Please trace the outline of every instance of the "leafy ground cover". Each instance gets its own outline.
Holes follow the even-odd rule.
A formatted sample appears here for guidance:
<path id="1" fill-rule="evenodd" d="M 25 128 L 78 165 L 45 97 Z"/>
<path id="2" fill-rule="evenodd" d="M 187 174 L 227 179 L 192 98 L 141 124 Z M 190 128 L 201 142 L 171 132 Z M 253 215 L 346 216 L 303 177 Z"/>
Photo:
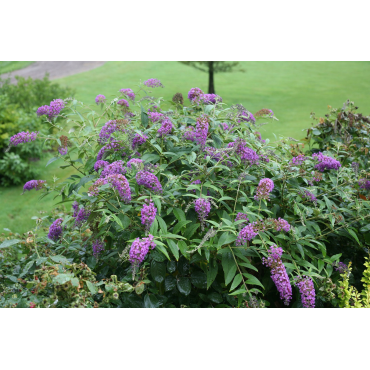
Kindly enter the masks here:
<path id="1" fill-rule="evenodd" d="M 2 74 L 10 72 L 24 68 L 35 62 L 29 61 L 0 61 L 0 74 Z"/>

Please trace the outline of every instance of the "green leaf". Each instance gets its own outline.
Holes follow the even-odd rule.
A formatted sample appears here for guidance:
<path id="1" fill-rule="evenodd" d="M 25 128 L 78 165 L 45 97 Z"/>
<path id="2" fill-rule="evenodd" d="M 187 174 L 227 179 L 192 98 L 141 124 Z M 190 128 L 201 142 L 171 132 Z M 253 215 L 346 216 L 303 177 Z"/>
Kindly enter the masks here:
<path id="1" fill-rule="evenodd" d="M 177 265 L 175 261 L 168 261 L 167 264 L 167 271 L 170 273 L 172 273 L 176 271 Z"/>
<path id="2" fill-rule="evenodd" d="M 209 264 L 207 272 L 207 290 L 211 286 L 216 277 L 218 272 L 218 268 L 217 261 L 214 259 L 212 259 Z"/>
<path id="3" fill-rule="evenodd" d="M 154 236 L 158 235 L 158 222 L 156 218 L 155 218 L 150 228 L 149 233 L 153 235 Z"/>
<path id="4" fill-rule="evenodd" d="M 74 274 L 59 274 L 53 278 L 53 281 L 57 284 L 61 285 L 64 284 L 72 279 L 73 275 Z"/>
<path id="5" fill-rule="evenodd" d="M 186 220 L 186 216 L 183 210 L 178 208 L 174 208 L 173 211 L 173 212 L 175 216 L 178 220 L 179 221 L 184 221 Z"/>
<path id="6" fill-rule="evenodd" d="M 225 285 L 227 285 L 231 282 L 235 275 L 237 268 L 232 252 L 227 252 L 222 254 L 222 264 L 225 276 Z"/>
<path id="7" fill-rule="evenodd" d="M 159 306 L 159 302 L 156 296 L 152 294 L 151 295 L 147 294 L 144 298 L 144 307 L 147 308 L 158 308 Z"/>
<path id="8" fill-rule="evenodd" d="M 58 255 L 54 256 L 50 256 L 51 260 L 55 261 L 53 262 L 64 264 L 62 265 L 69 264 L 69 262 L 67 258 L 61 255 Z"/>
<path id="9" fill-rule="evenodd" d="M 142 106 L 141 117 L 141 123 L 145 129 L 148 125 L 148 116 L 146 112 L 144 110 Z"/>
<path id="10" fill-rule="evenodd" d="M 231 286 L 230 291 L 231 291 L 238 287 L 239 285 L 242 281 L 242 275 L 239 273 L 240 274 L 236 275 Z"/>
<path id="11" fill-rule="evenodd" d="M 247 279 L 246 284 L 254 285 L 258 285 L 262 287 L 264 289 L 265 289 L 263 285 L 256 277 L 252 275 L 247 273 L 243 273 L 243 274 Z"/>
<path id="12" fill-rule="evenodd" d="M 47 163 L 45 167 L 46 167 L 50 164 L 57 160 L 58 159 L 62 157 L 54 157 L 50 159 Z"/>
<path id="13" fill-rule="evenodd" d="M 191 290 L 191 284 L 190 280 L 186 277 L 180 277 L 177 282 L 177 287 L 180 293 L 185 295 L 186 296 L 190 294 Z"/>
<path id="14" fill-rule="evenodd" d="M 158 162 L 160 158 L 160 156 L 156 154 L 150 154 L 146 153 L 148 154 L 144 154 L 141 158 L 143 161 L 148 162 Z"/>
<path id="15" fill-rule="evenodd" d="M 72 278 L 71 281 L 72 285 L 76 287 L 80 286 L 79 285 L 79 279 L 77 278 Z"/>
<path id="16" fill-rule="evenodd" d="M 87 286 L 90 291 L 93 295 L 97 293 L 98 291 L 97 287 L 92 283 L 90 281 L 86 281 Z"/>
<path id="17" fill-rule="evenodd" d="M 207 276 L 203 271 L 197 270 L 199 271 L 193 271 L 191 275 L 191 283 L 197 288 L 202 289 L 206 289 L 207 287 Z"/>
<path id="18" fill-rule="evenodd" d="M 162 283 L 164 281 L 166 274 L 166 264 L 163 262 L 158 262 L 154 260 L 152 260 L 151 265 L 151 276 L 153 277 L 154 281 L 158 283 Z"/>
<path id="19" fill-rule="evenodd" d="M 161 216 L 161 202 L 159 198 L 155 197 L 154 199 L 153 197 L 153 200 L 156 206 L 158 211 L 157 213 L 158 217 L 157 215 L 158 218 L 160 214 Z"/>
<path id="20" fill-rule="evenodd" d="M 165 278 L 165 284 L 164 282 L 165 287 L 165 291 L 167 292 L 174 289 L 176 285 L 176 278 L 174 276 L 170 275 Z"/>
<path id="21" fill-rule="evenodd" d="M 17 239 L 13 239 L 11 240 L 6 240 L 0 245 L 0 249 L 9 247 L 13 245 L 17 244 L 21 241 Z"/>
<path id="22" fill-rule="evenodd" d="M 348 228 L 346 230 L 348 231 L 353 238 L 357 241 L 360 246 L 361 244 L 356 234 L 352 229 Z"/>
<path id="23" fill-rule="evenodd" d="M 228 232 L 224 232 L 221 236 L 218 241 L 218 246 L 219 248 L 224 245 L 227 244 L 228 244 L 236 240 L 236 236 Z"/>
<path id="24" fill-rule="evenodd" d="M 181 240 L 180 240 L 177 245 L 178 245 L 180 252 L 181 250 L 182 255 L 186 257 L 187 258 L 189 257 L 188 253 L 186 253 L 188 249 L 188 247 L 185 241 Z"/>
<path id="25" fill-rule="evenodd" d="M 177 244 L 171 239 L 167 240 L 167 241 L 169 248 L 177 261 L 178 261 L 179 257 L 179 249 Z"/>
<path id="26" fill-rule="evenodd" d="M 173 233 L 176 234 L 186 225 L 189 223 L 193 222 L 189 220 L 181 220 L 183 221 L 179 221 L 175 226 L 173 230 Z"/>
<path id="27" fill-rule="evenodd" d="M 156 249 L 163 253 L 168 259 L 169 261 L 170 259 L 170 258 L 166 249 L 164 246 L 157 244 L 156 245 Z"/>
<path id="28" fill-rule="evenodd" d="M 210 301 L 214 303 L 219 304 L 222 302 L 222 297 L 219 293 L 215 292 L 212 292 L 208 294 L 207 297 Z"/>
<path id="29" fill-rule="evenodd" d="M 186 228 L 186 229 L 183 235 L 184 235 L 185 238 L 189 240 L 194 234 L 199 227 L 201 225 L 198 223 L 194 224 L 193 224 Z"/>
<path id="30" fill-rule="evenodd" d="M 159 216 L 157 214 L 156 218 L 159 224 L 160 229 L 166 234 L 167 232 L 167 225 L 163 219 Z"/>

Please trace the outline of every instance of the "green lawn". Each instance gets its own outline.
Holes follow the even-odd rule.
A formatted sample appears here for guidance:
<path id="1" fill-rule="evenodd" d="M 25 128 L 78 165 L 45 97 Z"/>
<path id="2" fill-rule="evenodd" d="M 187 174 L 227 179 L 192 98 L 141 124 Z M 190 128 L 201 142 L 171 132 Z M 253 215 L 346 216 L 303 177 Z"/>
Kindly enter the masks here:
<path id="1" fill-rule="evenodd" d="M 215 79 L 216 92 L 223 97 L 224 102 L 228 104 L 240 103 L 253 113 L 262 108 L 271 108 L 280 121 L 264 126 L 260 129 L 263 138 L 274 138 L 274 134 L 294 137 L 299 139 L 305 136 L 302 130 L 310 126 L 310 112 L 314 111 L 319 116 L 324 116 L 328 105 L 335 107 L 341 106 L 345 100 L 350 99 L 360 107 L 359 112 L 370 115 L 369 87 L 370 83 L 370 62 L 242 62 L 245 72 L 216 74 Z M 176 92 L 180 92 L 186 97 L 190 88 L 197 87 L 207 90 L 207 74 L 177 62 L 109 62 L 102 66 L 87 72 L 57 80 L 61 84 L 75 88 L 77 92 L 76 99 L 94 105 L 94 99 L 97 94 L 104 94 L 107 98 L 114 97 L 120 88 L 132 88 L 135 92 L 138 82 L 151 78 L 159 78 L 166 87 L 153 89 L 154 96 L 162 96 L 169 101 Z M 35 224 L 31 217 L 37 215 L 38 210 L 50 211 L 54 202 L 51 197 L 38 202 L 39 194 L 34 190 L 21 196 L 22 186 L 9 189 L 0 189 L 0 230 L 6 226 L 13 231 L 25 232 Z M 57 160 L 45 169 L 46 159 L 36 163 L 44 169 L 40 179 L 51 181 L 54 173 L 63 180 L 71 174 L 71 170 L 61 170 Z"/>
<path id="2" fill-rule="evenodd" d="M 16 70 L 24 68 L 33 63 L 35 63 L 31 61 L 0 61 L 0 74 L 11 72 Z"/>

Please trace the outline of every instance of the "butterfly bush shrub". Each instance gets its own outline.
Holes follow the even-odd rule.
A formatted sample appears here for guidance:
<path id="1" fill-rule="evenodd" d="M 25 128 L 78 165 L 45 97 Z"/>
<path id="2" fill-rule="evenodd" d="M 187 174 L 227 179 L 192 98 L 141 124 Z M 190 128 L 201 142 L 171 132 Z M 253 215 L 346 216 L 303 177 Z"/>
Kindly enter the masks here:
<path id="1" fill-rule="evenodd" d="M 335 144 L 306 154 L 282 138 L 274 143 L 262 138 L 261 125 L 275 123 L 277 119 L 271 109 L 263 108 L 254 114 L 240 104 L 226 106 L 220 97 L 204 97 L 200 88 L 189 89 L 187 102 L 177 98 L 167 102 L 151 95 L 161 93 L 162 81 L 149 79 L 136 88 L 124 86 L 111 101 L 111 92 L 104 91 L 104 99 L 100 98 L 98 112 L 94 101 L 84 104 L 75 100 L 63 100 L 63 117 L 53 124 L 60 130 L 56 136 L 38 137 L 34 140 L 54 140 L 61 146 L 68 141 L 68 149 L 64 155 L 59 154 L 52 160 L 59 160 L 62 168 L 75 167 L 75 174 L 65 181 L 52 180 L 52 176 L 41 179 L 28 179 L 26 191 L 39 191 L 44 196 L 59 196 L 61 209 L 52 215 L 38 218 L 30 243 L 7 239 L 2 244 L 9 245 L 3 257 L 15 258 L 11 249 L 23 248 L 25 269 L 20 272 L 25 298 L 3 295 L 2 305 L 14 306 L 18 299 L 28 299 L 34 307 L 45 307 L 42 294 L 46 291 L 55 291 L 56 306 L 119 307 L 336 307 L 343 301 L 338 297 L 343 269 L 351 256 L 343 260 L 341 248 L 331 240 L 341 239 L 365 249 L 368 244 L 361 231 L 369 227 L 369 203 L 357 195 L 366 189 L 357 186 L 359 174 L 348 161 L 347 149 Z M 44 279 L 45 290 L 32 289 L 40 278 L 40 269 L 56 276 Z M 58 294 L 60 285 L 65 286 L 68 294 Z M 125 96 L 129 104 L 120 104 Z M 7 281 L 7 290 L 15 281 Z M 6 268 L 17 283 L 17 277 Z"/>

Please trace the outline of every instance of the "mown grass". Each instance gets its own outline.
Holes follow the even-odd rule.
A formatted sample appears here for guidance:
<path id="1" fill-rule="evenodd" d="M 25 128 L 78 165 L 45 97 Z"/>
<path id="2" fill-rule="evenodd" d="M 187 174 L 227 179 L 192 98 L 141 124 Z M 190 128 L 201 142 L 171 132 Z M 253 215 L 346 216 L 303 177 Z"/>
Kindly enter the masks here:
<path id="1" fill-rule="evenodd" d="M 341 106 L 348 99 L 352 100 L 360 107 L 359 112 L 370 114 L 370 102 L 368 95 L 370 80 L 370 62 L 243 62 L 242 66 L 247 72 L 224 73 L 215 75 L 216 93 L 222 96 L 225 103 L 230 104 L 240 103 L 253 113 L 262 108 L 271 108 L 280 121 L 261 127 L 262 138 L 274 139 L 274 134 L 301 139 L 306 134 L 301 131 L 311 125 L 310 112 L 314 111 L 319 116 L 324 116 L 328 105 L 335 107 Z M 207 74 L 177 62 L 109 62 L 100 67 L 90 71 L 57 80 L 60 84 L 69 86 L 77 90 L 76 99 L 94 105 L 94 99 L 97 94 L 104 94 L 107 98 L 114 97 L 119 89 L 130 87 L 135 91 L 139 80 L 144 81 L 149 78 L 159 78 L 166 87 L 153 89 L 153 95 L 170 101 L 175 92 L 181 92 L 186 97 L 190 88 L 197 87 L 207 90 Z M 39 194 L 34 190 L 21 196 L 22 186 L 8 189 L 0 188 L 0 230 L 6 226 L 13 231 L 25 232 L 35 224 L 31 216 L 36 216 L 38 210 L 50 211 L 57 200 L 53 201 L 51 197 L 38 202 Z M 34 164 L 42 168 L 40 179 L 51 181 L 54 174 L 63 180 L 73 173 L 71 169 L 62 170 L 58 168 L 59 161 L 53 163 L 45 169 L 48 158 Z"/>
<path id="2" fill-rule="evenodd" d="M 35 62 L 29 61 L 0 61 L 0 75 L 6 73 L 7 73 L 24 68 Z M 5 78 L 6 78 L 6 76 L 2 77 Z"/>

